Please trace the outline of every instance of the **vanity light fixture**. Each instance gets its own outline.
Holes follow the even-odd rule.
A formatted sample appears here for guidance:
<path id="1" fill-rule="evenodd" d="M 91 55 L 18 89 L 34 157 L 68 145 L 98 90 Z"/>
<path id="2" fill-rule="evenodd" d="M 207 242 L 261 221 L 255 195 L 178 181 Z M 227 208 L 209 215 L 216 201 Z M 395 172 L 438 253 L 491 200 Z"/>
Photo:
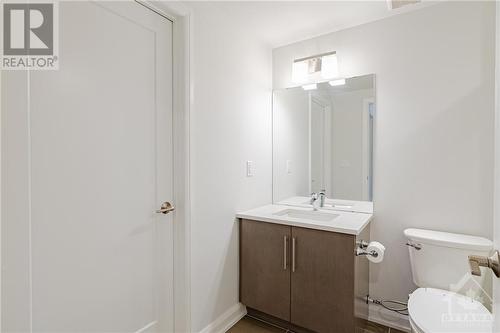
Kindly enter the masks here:
<path id="1" fill-rule="evenodd" d="M 339 74 L 337 56 L 336 52 L 331 52 L 294 60 L 292 67 L 292 81 L 297 84 L 305 84 L 313 82 L 318 82 L 330 79 L 338 78 Z"/>
<path id="2" fill-rule="evenodd" d="M 346 84 L 346 80 L 344 79 L 337 79 L 335 80 L 329 81 L 329 84 L 332 86 L 339 86 L 344 85 Z"/>
<path id="3" fill-rule="evenodd" d="M 339 74 L 337 56 L 338 55 L 334 52 L 331 54 L 327 54 L 322 56 L 321 61 L 321 77 L 324 79 L 338 78 Z"/>
<path id="4" fill-rule="evenodd" d="M 299 62 L 294 62 L 292 68 L 292 81 L 295 83 L 304 83 L 308 81 L 308 65 L 307 61 L 301 61 Z"/>
<path id="5" fill-rule="evenodd" d="M 311 84 L 303 85 L 302 88 L 306 91 L 312 90 L 316 90 L 317 89 L 317 85 L 318 84 L 315 83 Z"/>

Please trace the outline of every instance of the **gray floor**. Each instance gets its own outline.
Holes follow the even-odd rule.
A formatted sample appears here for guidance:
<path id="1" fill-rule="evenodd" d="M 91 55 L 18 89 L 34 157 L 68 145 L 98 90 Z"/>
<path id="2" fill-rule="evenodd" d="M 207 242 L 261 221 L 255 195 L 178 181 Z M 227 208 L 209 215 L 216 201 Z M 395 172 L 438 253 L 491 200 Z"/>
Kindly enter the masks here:
<path id="1" fill-rule="evenodd" d="M 292 332 L 276 327 L 272 326 L 258 320 L 248 317 L 244 317 L 226 333 L 279 333 Z M 402 333 L 404 332 L 395 329 L 386 327 L 375 323 L 369 322 L 367 327 L 363 329 L 360 329 L 359 333 Z"/>

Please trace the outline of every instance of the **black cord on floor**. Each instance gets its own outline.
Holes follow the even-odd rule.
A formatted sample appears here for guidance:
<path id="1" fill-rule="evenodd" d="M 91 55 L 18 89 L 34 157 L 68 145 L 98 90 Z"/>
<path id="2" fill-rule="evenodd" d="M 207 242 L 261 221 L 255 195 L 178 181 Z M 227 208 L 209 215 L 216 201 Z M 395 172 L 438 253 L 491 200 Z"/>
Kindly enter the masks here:
<path id="1" fill-rule="evenodd" d="M 406 315 L 408 315 L 408 308 L 407 303 L 399 301 L 393 300 L 381 300 L 371 299 L 368 295 L 365 302 L 369 303 L 370 302 L 381 306 L 388 310 L 401 314 Z"/>

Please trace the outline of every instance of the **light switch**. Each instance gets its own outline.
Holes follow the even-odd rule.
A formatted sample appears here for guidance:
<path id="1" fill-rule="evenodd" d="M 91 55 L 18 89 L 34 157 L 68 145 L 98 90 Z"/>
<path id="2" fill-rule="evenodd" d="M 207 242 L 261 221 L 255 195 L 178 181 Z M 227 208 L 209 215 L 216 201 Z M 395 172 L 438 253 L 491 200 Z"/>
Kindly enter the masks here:
<path id="1" fill-rule="evenodd" d="M 292 172 L 292 161 L 290 160 L 286 160 L 286 172 L 287 174 L 291 174 Z"/>
<path id="2" fill-rule="evenodd" d="M 253 161 L 247 161 L 246 165 L 247 173 L 247 177 L 253 177 L 254 175 L 254 166 Z"/>

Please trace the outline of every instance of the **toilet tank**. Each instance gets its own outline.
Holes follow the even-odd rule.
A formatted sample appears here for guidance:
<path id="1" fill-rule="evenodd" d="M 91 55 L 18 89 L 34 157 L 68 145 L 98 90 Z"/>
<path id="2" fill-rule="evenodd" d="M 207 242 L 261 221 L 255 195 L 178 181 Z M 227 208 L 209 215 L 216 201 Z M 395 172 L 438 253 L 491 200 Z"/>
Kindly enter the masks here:
<path id="1" fill-rule="evenodd" d="M 472 276 L 468 262 L 468 255 L 474 255 L 489 256 L 493 246 L 492 241 L 481 237 L 420 229 L 406 229 L 404 233 L 409 243 L 415 246 L 408 245 L 413 281 L 418 287 L 429 287 L 453 291 L 476 298 L 488 307 L 491 300 L 491 273 L 489 269 L 481 268 L 482 273 L 481 277 Z"/>

